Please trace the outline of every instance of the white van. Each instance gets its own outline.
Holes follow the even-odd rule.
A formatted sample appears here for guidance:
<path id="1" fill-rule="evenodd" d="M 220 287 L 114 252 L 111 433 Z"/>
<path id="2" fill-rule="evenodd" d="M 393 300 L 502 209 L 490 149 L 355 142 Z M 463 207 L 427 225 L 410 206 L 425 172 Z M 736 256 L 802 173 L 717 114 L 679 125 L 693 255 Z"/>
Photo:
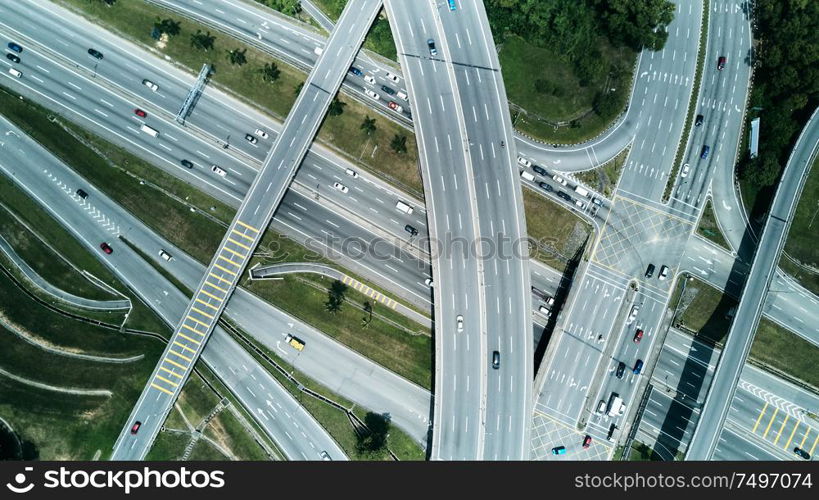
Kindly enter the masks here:
<path id="1" fill-rule="evenodd" d="M 409 205 L 401 201 L 398 201 L 396 205 L 396 209 L 408 215 L 413 213 L 413 208 Z"/>
<path id="2" fill-rule="evenodd" d="M 590 192 L 581 186 L 579 185 L 575 187 L 574 191 L 579 195 L 583 197 L 588 197 L 590 196 Z"/>
<path id="3" fill-rule="evenodd" d="M 157 137 L 159 133 L 158 132 L 158 131 L 144 124 L 141 126 L 141 130 L 149 135 L 153 137 Z"/>
<path id="4" fill-rule="evenodd" d="M 323 52 L 323 48 L 319 47 L 315 47 L 314 49 L 314 53 L 318 56 L 321 56 Z"/>
<path id="5" fill-rule="evenodd" d="M 524 170 L 522 171 L 521 171 L 520 175 L 522 178 L 531 182 L 534 182 L 535 178 L 533 174 L 525 170 Z"/>

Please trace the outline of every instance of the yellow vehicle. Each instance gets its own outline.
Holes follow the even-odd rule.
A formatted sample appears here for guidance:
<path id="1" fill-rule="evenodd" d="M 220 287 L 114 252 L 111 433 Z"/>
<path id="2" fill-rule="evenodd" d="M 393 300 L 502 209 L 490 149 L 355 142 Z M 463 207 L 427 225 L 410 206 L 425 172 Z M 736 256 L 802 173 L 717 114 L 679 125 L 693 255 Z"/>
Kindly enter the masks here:
<path id="1" fill-rule="evenodd" d="M 298 351 L 302 351 L 305 347 L 305 343 L 301 340 L 294 336 L 288 334 L 285 339 L 285 341 Z"/>

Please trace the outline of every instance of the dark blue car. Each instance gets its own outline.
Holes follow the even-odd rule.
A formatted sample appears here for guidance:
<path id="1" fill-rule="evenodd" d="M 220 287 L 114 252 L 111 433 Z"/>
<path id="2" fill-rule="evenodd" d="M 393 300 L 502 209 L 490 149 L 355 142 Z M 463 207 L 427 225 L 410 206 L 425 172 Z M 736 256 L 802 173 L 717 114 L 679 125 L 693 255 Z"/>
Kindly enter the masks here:
<path id="1" fill-rule="evenodd" d="M 638 359 L 635 364 L 633 370 L 633 374 L 638 375 L 640 374 L 643 367 L 643 361 L 639 359 Z"/>
<path id="2" fill-rule="evenodd" d="M 701 153 L 701 159 L 707 159 L 708 155 L 710 151 L 710 147 L 706 145 L 705 144 L 702 148 Z"/>
<path id="3" fill-rule="evenodd" d="M 352 73 L 357 76 L 363 76 L 363 72 L 359 69 L 357 67 L 351 66 L 349 70 Z"/>
<path id="4" fill-rule="evenodd" d="M 13 42 L 9 42 L 7 45 L 9 49 L 17 53 L 21 53 L 24 49 L 19 45 Z"/>

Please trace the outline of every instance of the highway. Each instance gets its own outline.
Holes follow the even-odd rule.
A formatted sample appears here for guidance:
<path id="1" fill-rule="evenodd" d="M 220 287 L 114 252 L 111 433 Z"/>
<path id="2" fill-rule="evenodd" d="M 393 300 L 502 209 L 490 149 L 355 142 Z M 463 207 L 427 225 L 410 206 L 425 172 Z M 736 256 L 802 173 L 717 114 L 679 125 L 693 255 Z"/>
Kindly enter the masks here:
<path id="1" fill-rule="evenodd" d="M 287 189 L 334 97 L 380 6 L 380 0 L 364 0 L 347 6 L 317 65 L 308 77 L 275 142 L 237 212 L 224 238 L 195 291 L 162 357 L 126 423 L 114 448 L 112 460 L 142 459 L 162 425 L 199 355 L 206 344 L 254 251 Z M 130 432 L 131 421 L 154 417 L 140 435 L 134 437 Z M 322 67 L 321 61 L 327 61 L 327 67 Z"/>
<path id="2" fill-rule="evenodd" d="M 713 457 L 717 460 L 790 460 L 797 459 L 792 450 L 797 445 L 810 452 L 819 440 L 819 422 L 809 416 L 810 409 L 819 406 L 819 397 L 807 390 L 793 385 L 750 364 L 746 364 L 742 370 L 736 393 L 731 401 L 729 414 Z M 636 439 L 647 444 L 666 460 L 671 460 L 686 450 L 699 417 L 701 406 L 705 400 L 721 351 L 699 341 L 675 329 L 671 329 L 664 344 L 651 380 L 652 387 L 645 410 L 641 414 Z"/>
<path id="3" fill-rule="evenodd" d="M 485 415 L 486 379 L 490 354 L 487 350 L 482 268 L 471 247 L 479 238 L 478 216 L 466 137 L 460 119 L 451 119 L 460 110 L 448 65 L 443 58 L 434 57 L 427 45 L 428 38 L 438 40 L 439 51 L 444 52 L 440 28 L 426 2 L 420 5 L 425 8 L 410 10 L 409 2 L 385 2 L 389 18 L 402 20 L 391 25 L 409 92 L 415 104 L 415 126 L 428 215 L 428 231 L 431 240 L 443 247 L 431 256 L 434 280 L 435 355 L 432 459 L 482 459 Z M 457 317 L 462 317 L 462 331 L 458 331 Z"/>
<path id="4" fill-rule="evenodd" d="M 188 299 L 134 251 L 116 238 L 122 228 L 129 235 L 129 224 L 139 222 L 119 208 L 119 214 L 101 192 L 86 183 L 77 175 L 4 118 L 0 118 L 0 126 L 4 131 L 0 155 L 0 170 L 54 217 L 134 291 L 169 325 L 175 324 L 181 316 Z M 327 433 L 272 376 L 221 329 L 217 329 L 217 349 L 204 350 L 203 360 L 216 371 L 226 375 L 231 372 L 244 373 L 231 378 L 243 382 L 232 387 L 234 394 L 252 413 L 259 406 L 249 397 L 253 392 L 246 377 L 255 377 L 254 385 L 259 383 L 256 392 L 270 399 L 280 410 L 282 419 L 254 414 L 262 428 L 280 445 L 285 455 L 292 459 L 310 458 L 317 460 L 322 449 L 335 459 L 345 459 L 344 453 Z M 292 431 L 294 422 L 306 435 L 296 441 L 287 438 L 287 432 Z M 98 246 L 104 240 L 113 247 L 113 254 L 104 255 Z M 77 186 L 81 186 L 90 195 L 86 201 L 74 194 Z M 151 420 L 143 421 L 142 425 L 152 425 Z M 148 451 L 128 450 L 132 453 L 144 453 Z M 135 421 L 128 421 L 129 430 Z"/>
<path id="5" fill-rule="evenodd" d="M 630 110 L 639 111 L 634 141 L 617 188 L 606 224 L 593 245 L 589 265 L 577 279 L 578 289 L 570 296 L 566 314 L 558 325 L 556 340 L 547 350 L 536 381 L 536 409 L 567 429 L 579 426 L 594 436 L 606 438 L 609 423 L 593 412 L 601 400 L 608 401 L 612 393 L 616 393 L 627 403 L 625 416 L 614 419 L 620 427 L 632 409 L 633 397 L 641 386 L 640 377 L 617 378 L 613 373 L 620 360 L 631 369 L 638 359 L 648 361 L 668 298 L 669 284 L 673 282 L 675 262 L 681 253 L 695 218 L 677 211 L 667 211 L 662 198 L 685 119 L 685 112 L 692 89 L 702 12 L 694 2 L 678 3 L 665 48 L 660 52 L 642 51 Z M 664 263 L 671 268 L 668 281 L 658 281 L 657 274 Z M 643 276 L 649 263 L 655 263 L 656 271 L 650 280 Z M 640 344 L 633 341 L 637 328 L 645 332 Z M 636 292 L 629 284 L 636 283 Z"/>
<path id="6" fill-rule="evenodd" d="M 819 147 L 819 109 L 817 109 L 802 131 L 783 172 L 753 260 L 743 293 L 710 389 L 708 397 L 703 407 L 700 422 L 695 431 L 686 455 L 686 460 L 707 460 L 711 458 L 718 443 L 718 437 L 728 413 L 731 399 L 735 391 L 739 376 L 748 354 L 761 316 L 764 300 L 773 278 L 804 183 Z"/>

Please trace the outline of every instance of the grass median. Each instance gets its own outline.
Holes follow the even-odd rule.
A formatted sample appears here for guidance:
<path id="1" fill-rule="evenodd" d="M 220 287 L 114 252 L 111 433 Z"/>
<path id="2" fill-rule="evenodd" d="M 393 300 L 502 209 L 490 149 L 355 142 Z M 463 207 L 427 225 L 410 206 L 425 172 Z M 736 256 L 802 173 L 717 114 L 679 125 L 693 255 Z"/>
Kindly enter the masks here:
<path id="1" fill-rule="evenodd" d="M 528 188 L 523 188 L 523 194 L 528 236 L 536 242 L 537 248 L 530 251 L 532 257 L 550 266 L 560 272 L 564 271 L 569 260 L 576 256 L 586 243 L 591 234 L 591 228 L 588 224 L 565 208 Z"/>
<path id="2" fill-rule="evenodd" d="M 588 185 L 605 196 L 610 197 L 614 191 L 615 187 L 619 181 L 622 170 L 629 153 L 631 147 L 627 147 L 614 158 L 597 168 L 583 172 L 576 173 L 575 177 L 579 180 Z"/>
<path id="3" fill-rule="evenodd" d="M 819 247 L 816 243 L 816 237 L 819 227 L 819 158 L 813 164 L 804 186 L 786 241 L 785 252 L 780 261 L 780 266 L 790 275 L 814 294 L 819 294 Z"/>
<path id="4" fill-rule="evenodd" d="M 697 233 L 707 239 L 728 251 L 731 251 L 718 225 L 713 207 L 713 202 L 709 199 L 704 208 L 697 229 Z"/>

